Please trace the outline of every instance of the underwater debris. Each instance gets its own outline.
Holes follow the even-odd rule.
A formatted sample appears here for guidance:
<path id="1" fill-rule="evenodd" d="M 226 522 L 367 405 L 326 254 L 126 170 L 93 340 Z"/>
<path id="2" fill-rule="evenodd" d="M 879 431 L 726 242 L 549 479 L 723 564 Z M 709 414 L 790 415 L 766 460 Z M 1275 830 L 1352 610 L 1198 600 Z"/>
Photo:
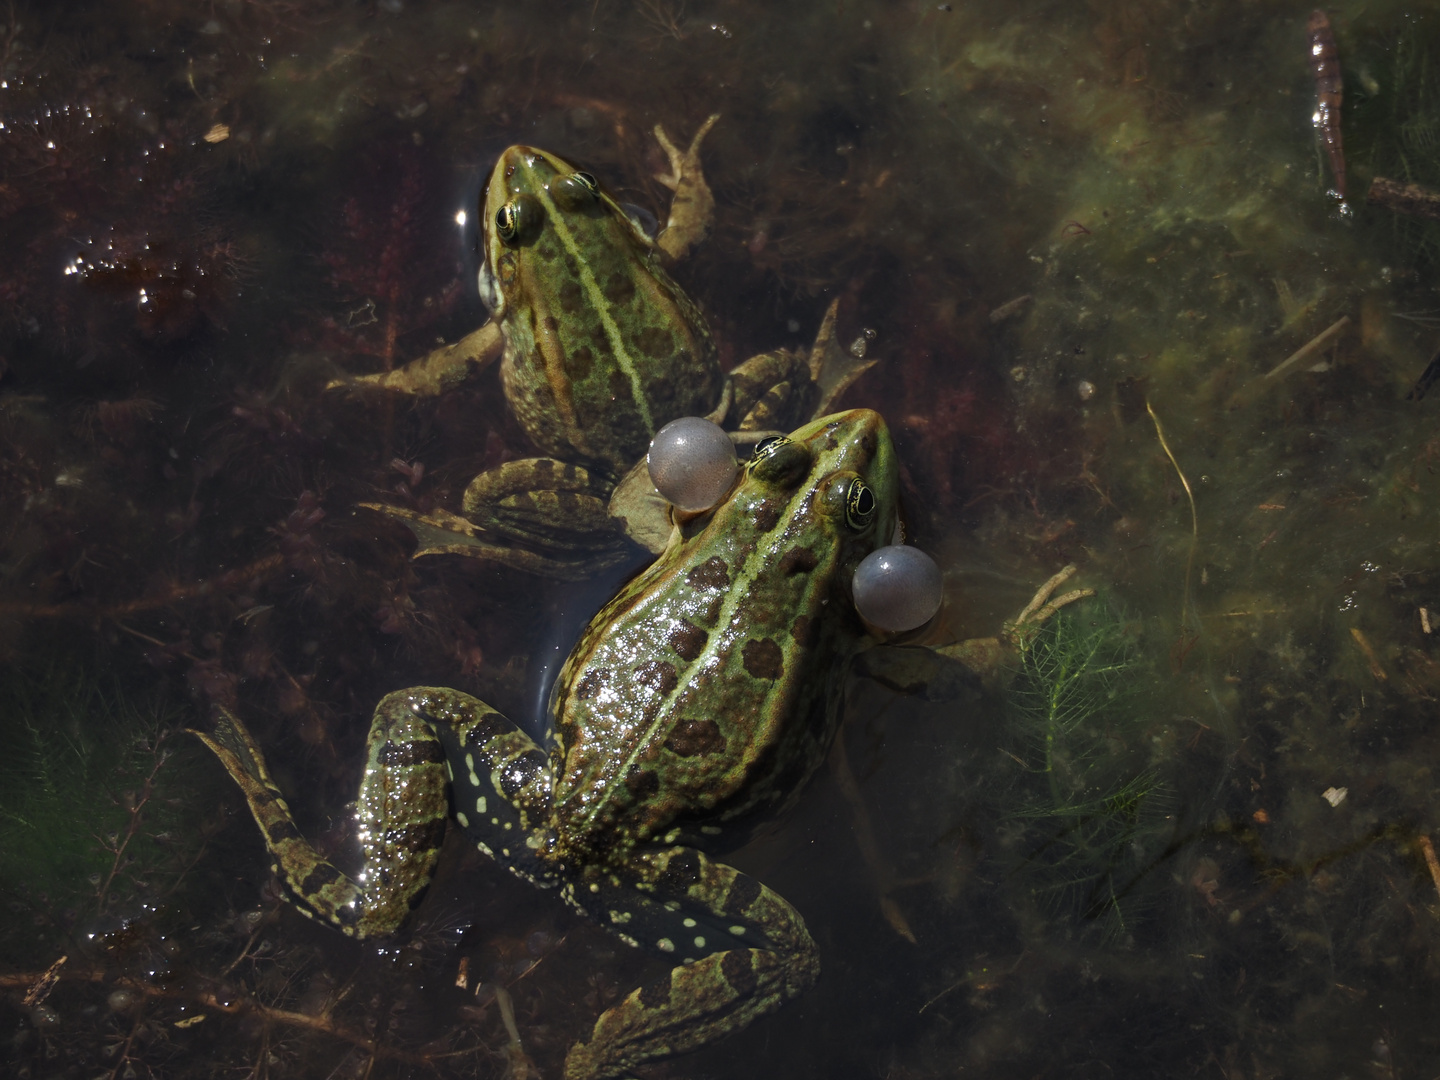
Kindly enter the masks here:
<path id="1" fill-rule="evenodd" d="M 1346 172 L 1341 125 L 1341 109 L 1343 98 L 1343 81 L 1335 42 L 1328 18 L 1324 12 L 1317 9 L 1310 15 L 1307 26 L 1308 47 L 1316 86 L 1317 104 L 1313 119 L 1317 133 L 1327 153 L 1334 180 L 1334 190 L 1343 204 L 1346 197 Z"/>
<path id="2" fill-rule="evenodd" d="M 1432 356 L 1427 365 L 1412 387 L 1405 395 L 1405 401 L 1417 401 L 1421 400 L 1438 379 L 1440 381 L 1440 351 L 1436 351 Z M 1422 613 L 1422 619 L 1425 623 L 1425 633 L 1430 633 L 1428 620 Z"/>
<path id="3" fill-rule="evenodd" d="M 1323 349 L 1335 341 L 1352 322 L 1348 315 L 1338 319 L 1293 352 L 1265 374 L 1252 379 L 1237 389 L 1227 402 L 1227 408 L 1233 409 L 1252 403 L 1266 390 L 1307 361 L 1313 358 Z"/>
<path id="4" fill-rule="evenodd" d="M 1398 213 L 1440 220 L 1440 192 L 1436 192 L 1416 183 L 1405 183 L 1378 176 L 1373 179 L 1366 196 L 1366 203 L 1383 207 Z"/>

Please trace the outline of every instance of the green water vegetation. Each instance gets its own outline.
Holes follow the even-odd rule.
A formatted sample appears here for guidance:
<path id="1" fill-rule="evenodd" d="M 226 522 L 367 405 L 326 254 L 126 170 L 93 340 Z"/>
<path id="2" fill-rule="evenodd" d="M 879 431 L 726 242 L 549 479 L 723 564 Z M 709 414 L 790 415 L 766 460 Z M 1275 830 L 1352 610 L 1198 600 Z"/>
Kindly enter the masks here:
<path id="1" fill-rule="evenodd" d="M 1140 886 L 1163 845 L 1167 784 L 1135 748 L 1146 716 L 1141 692 L 1147 669 L 1120 614 L 1098 602 L 1080 613 L 1060 612 L 1024 644 L 1010 691 L 1012 745 L 1007 753 L 1021 770 L 1005 808 L 1013 877 L 1049 915 L 1074 920 L 1083 929 L 1094 927 L 1106 940 L 1128 932 L 1140 900 Z"/>
<path id="2" fill-rule="evenodd" d="M 22 938 L 32 943 L 129 916 L 173 894 L 204 847 L 202 832 L 187 811 L 194 793 L 176 756 L 191 749 L 174 736 L 176 709 L 158 694 L 99 679 L 76 664 L 58 660 L 48 666 L 12 667 L 0 678 L 0 900 L 14 913 L 33 917 L 8 920 L 7 938 Z"/>
<path id="3" fill-rule="evenodd" d="M 1440 189 L 1440 19 L 1435 12 L 1419 10 L 1388 23 L 1366 24 L 1354 31 L 1346 81 L 1350 110 L 1345 123 L 1354 131 L 1355 157 L 1370 174 Z M 1440 223 L 1396 213 L 1390 223 L 1401 250 L 1424 266 L 1431 266 L 1440 253 Z"/>

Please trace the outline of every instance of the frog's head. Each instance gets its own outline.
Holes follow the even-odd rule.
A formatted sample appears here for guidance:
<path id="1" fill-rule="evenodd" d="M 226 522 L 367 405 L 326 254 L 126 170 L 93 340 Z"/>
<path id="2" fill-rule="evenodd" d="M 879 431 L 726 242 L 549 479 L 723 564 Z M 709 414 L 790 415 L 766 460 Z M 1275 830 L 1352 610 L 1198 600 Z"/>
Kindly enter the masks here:
<path id="1" fill-rule="evenodd" d="M 605 193 L 594 176 L 541 149 L 515 144 L 501 154 L 479 199 L 482 262 L 479 272 L 479 294 L 496 321 L 503 320 L 510 304 L 524 291 L 551 284 L 558 287 L 575 276 L 557 271 L 562 262 L 582 265 L 598 244 L 633 243 L 646 250 L 652 245 L 642 228 Z"/>
<path id="2" fill-rule="evenodd" d="M 851 580 L 859 563 L 871 552 L 894 541 L 898 523 L 897 463 L 888 429 L 881 415 L 865 408 L 817 419 L 789 435 L 761 441 L 732 491 L 704 526 L 706 536 L 736 536 L 747 581 L 734 583 L 763 605 L 766 592 L 773 592 L 777 605 L 798 606 L 816 616 L 851 610 Z"/>

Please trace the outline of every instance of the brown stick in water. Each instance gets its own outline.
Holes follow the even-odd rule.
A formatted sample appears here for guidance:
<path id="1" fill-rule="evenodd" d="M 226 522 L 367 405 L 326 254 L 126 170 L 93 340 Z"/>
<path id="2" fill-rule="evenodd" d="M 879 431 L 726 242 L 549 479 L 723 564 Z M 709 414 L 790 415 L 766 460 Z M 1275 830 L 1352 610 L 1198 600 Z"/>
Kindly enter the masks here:
<path id="1" fill-rule="evenodd" d="M 1341 127 L 1341 110 L 1343 95 L 1343 83 L 1335 41 L 1328 18 L 1324 12 L 1317 9 L 1310 15 L 1307 26 L 1307 35 L 1312 70 L 1316 84 L 1317 100 L 1314 122 L 1318 134 L 1326 150 L 1334 179 L 1334 189 L 1343 201 L 1346 196 L 1346 174 Z"/>

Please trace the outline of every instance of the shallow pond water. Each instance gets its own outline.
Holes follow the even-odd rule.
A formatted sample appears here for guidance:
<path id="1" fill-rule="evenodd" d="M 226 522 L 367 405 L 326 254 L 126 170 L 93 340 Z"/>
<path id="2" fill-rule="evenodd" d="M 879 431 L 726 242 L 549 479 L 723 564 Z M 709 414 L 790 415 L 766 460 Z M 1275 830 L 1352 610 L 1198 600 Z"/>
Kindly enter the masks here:
<path id="1" fill-rule="evenodd" d="M 941 561 L 947 597 L 928 644 L 994 635 L 1066 563 L 1097 596 L 1071 605 L 991 679 L 848 677 L 841 745 L 792 813 L 730 860 L 796 905 L 821 949 L 819 985 L 746 1031 L 645 1075 L 1407 1077 L 1439 1072 L 1440 866 L 1435 857 L 1440 611 L 1435 401 L 1420 378 L 1440 347 L 1440 224 L 1365 202 L 1375 176 L 1440 188 L 1440 10 L 1388 2 L 1327 8 L 1342 78 L 1347 200 L 1339 201 L 1317 114 L 1310 8 L 1267 2 L 793 3 L 597 0 L 584 4 L 129 0 L 123 3 L 13 4 L 0 19 L 0 718 L 0 1050 L 13 1076 L 488 1076 L 520 1071 L 505 1021 L 546 1076 L 607 1003 L 664 970 L 449 838 L 438 882 L 401 940 L 366 948 L 306 922 L 280 900 L 243 799 L 191 735 L 213 701 L 234 705 L 257 733 L 306 833 L 341 851 L 370 711 L 385 692 L 413 684 L 456 686 L 537 727 L 547 677 L 618 578 L 560 585 L 446 556 L 411 561 L 408 533 L 358 504 L 455 508 L 472 475 L 532 451 L 491 370 L 424 402 L 326 392 L 331 377 L 400 367 L 480 326 L 474 230 L 476 193 L 500 150 L 523 141 L 582 164 L 625 200 L 665 217 L 657 122 L 679 141 L 719 112 L 701 155 L 718 204 L 710 236 L 674 274 L 709 317 L 727 367 L 765 348 L 806 346 L 837 297 L 842 335 L 880 359 L 842 398 L 883 412 L 896 439 L 910 538 Z"/>

